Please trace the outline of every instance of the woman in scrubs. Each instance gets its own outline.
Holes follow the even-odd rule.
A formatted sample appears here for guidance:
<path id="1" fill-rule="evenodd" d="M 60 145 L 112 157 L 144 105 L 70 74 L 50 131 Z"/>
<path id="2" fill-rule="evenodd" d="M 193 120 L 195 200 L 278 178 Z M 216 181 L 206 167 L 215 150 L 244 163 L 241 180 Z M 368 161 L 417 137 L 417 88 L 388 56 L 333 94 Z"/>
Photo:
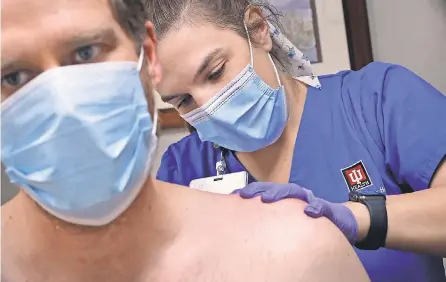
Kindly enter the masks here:
<path id="1" fill-rule="evenodd" d="M 273 8 L 265 3 L 245 0 L 210 1 L 202 0 L 178 0 L 160 1 L 150 0 L 148 4 L 152 21 L 158 34 L 159 58 L 163 67 L 163 77 L 157 89 L 163 100 L 173 105 L 187 122 L 198 131 L 170 146 L 164 155 L 157 177 L 161 180 L 188 186 L 194 180 L 217 175 L 217 168 L 227 174 L 243 171 L 249 172 L 249 182 L 259 181 L 291 184 L 271 186 L 265 185 L 248 186 L 240 191 L 241 197 L 250 198 L 261 194 L 263 201 L 272 202 L 289 197 L 299 198 L 308 202 L 306 213 L 312 217 L 327 216 L 358 249 L 358 254 L 373 281 L 413 282 L 446 281 L 441 256 L 446 256 L 446 166 L 444 162 L 446 151 L 446 97 L 412 72 L 400 66 L 382 63 L 372 63 L 359 71 L 348 71 L 317 77 L 313 75 L 309 61 L 279 30 Z"/>

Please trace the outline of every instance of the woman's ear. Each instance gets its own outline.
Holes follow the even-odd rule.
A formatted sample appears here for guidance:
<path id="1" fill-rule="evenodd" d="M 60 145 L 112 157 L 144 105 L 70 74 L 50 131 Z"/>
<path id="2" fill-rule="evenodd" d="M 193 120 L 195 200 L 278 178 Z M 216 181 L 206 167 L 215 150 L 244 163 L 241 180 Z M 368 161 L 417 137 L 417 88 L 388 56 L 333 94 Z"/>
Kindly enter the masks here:
<path id="1" fill-rule="evenodd" d="M 155 88 L 160 81 L 162 77 L 162 70 L 161 65 L 157 57 L 156 47 L 157 45 L 157 40 L 155 30 L 153 25 L 150 21 L 145 24 L 146 32 L 146 36 L 143 42 L 143 46 L 144 50 L 145 58 L 147 62 L 146 66 L 146 70 L 150 79 L 151 85 Z"/>
<path id="2" fill-rule="evenodd" d="M 266 52 L 270 52 L 272 48 L 272 40 L 270 34 L 269 27 L 265 17 L 262 11 L 259 7 L 248 7 L 245 13 L 245 23 L 248 29 L 249 35 L 252 42 L 257 48 L 263 48 Z"/>

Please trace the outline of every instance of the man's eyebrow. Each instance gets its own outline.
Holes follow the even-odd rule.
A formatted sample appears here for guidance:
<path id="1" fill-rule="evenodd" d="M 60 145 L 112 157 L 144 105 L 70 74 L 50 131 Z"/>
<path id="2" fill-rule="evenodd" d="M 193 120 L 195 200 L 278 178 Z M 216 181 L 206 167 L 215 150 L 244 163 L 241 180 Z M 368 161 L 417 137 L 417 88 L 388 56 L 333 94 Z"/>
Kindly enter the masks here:
<path id="1" fill-rule="evenodd" d="M 1 62 L 1 72 L 3 72 L 9 69 L 10 69 L 14 68 L 15 62 L 13 60 L 7 59 L 6 59 L 2 57 Z"/>
<path id="2" fill-rule="evenodd" d="M 200 65 L 200 66 L 197 71 L 194 77 L 196 78 L 198 76 L 207 68 L 214 57 L 224 49 L 221 48 L 217 48 L 208 54 L 204 59 Z"/>
<path id="3" fill-rule="evenodd" d="M 67 39 L 63 41 L 61 48 L 62 50 L 67 49 L 77 48 L 97 42 L 105 41 L 110 44 L 114 44 L 117 40 L 117 36 L 113 28 L 98 28 L 98 29 L 90 31 L 79 33 L 71 36 Z M 1 68 L 2 72 L 11 69 L 15 68 L 19 62 L 13 59 L 4 58 L 2 55 L 1 64 Z"/>
<path id="4" fill-rule="evenodd" d="M 68 47 L 72 47 L 74 46 L 79 47 L 90 44 L 100 41 L 107 41 L 113 43 L 117 41 L 117 36 L 113 28 L 100 28 L 98 29 L 81 33 L 75 35 L 66 40 L 63 44 Z"/>

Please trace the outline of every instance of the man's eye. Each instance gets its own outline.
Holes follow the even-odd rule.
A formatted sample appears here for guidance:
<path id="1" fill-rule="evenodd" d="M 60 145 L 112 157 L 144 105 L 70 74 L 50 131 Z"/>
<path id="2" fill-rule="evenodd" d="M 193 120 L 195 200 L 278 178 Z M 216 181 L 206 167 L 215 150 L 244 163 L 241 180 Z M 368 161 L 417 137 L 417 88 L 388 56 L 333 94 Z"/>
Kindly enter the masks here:
<path id="1" fill-rule="evenodd" d="M 1 82 L 2 88 L 17 88 L 27 83 L 28 79 L 29 81 L 29 76 L 26 72 L 22 71 L 18 71 L 5 75 L 1 78 Z"/>
<path id="2" fill-rule="evenodd" d="M 99 46 L 92 45 L 88 45 L 77 49 L 75 53 L 74 58 L 75 63 L 86 63 L 94 59 L 99 54 L 101 50 Z"/>

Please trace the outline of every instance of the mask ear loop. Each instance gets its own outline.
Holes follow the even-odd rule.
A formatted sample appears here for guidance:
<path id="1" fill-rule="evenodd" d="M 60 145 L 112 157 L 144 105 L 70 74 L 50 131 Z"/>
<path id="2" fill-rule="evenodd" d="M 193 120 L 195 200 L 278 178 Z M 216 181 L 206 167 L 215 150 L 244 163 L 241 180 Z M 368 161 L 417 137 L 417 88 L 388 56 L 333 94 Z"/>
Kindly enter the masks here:
<path id="1" fill-rule="evenodd" d="M 248 38 L 249 49 L 250 51 L 250 63 L 252 68 L 254 68 L 253 55 L 253 50 L 251 42 L 249 33 L 247 27 L 246 23 L 244 23 L 244 27 Z"/>
<path id="2" fill-rule="evenodd" d="M 158 127 L 158 111 L 155 106 L 153 117 L 152 126 L 152 136 L 156 136 Z M 144 60 L 144 49 L 142 45 L 140 51 L 140 52 L 137 64 L 137 69 L 139 73 L 141 71 Z"/>
<path id="3" fill-rule="evenodd" d="M 155 136 L 156 136 L 158 127 L 158 111 L 155 106 L 153 117 L 152 128 L 152 135 Z M 137 69 L 139 73 L 141 71 L 144 60 L 144 49 L 142 45 L 141 48 L 140 53 L 137 64 Z"/>
<path id="4" fill-rule="evenodd" d="M 140 52 L 137 64 L 137 69 L 139 73 L 141 71 L 144 60 L 144 49 L 142 45 L 140 51 Z"/>
<path id="5" fill-rule="evenodd" d="M 250 51 L 250 55 L 251 67 L 254 68 L 253 53 L 252 43 L 251 42 L 249 32 L 245 21 L 244 23 L 244 27 L 247 34 L 249 47 Z M 277 82 L 278 80 L 279 87 L 282 86 L 279 74 L 275 64 L 272 58 L 270 53 L 268 51 L 268 56 L 270 60 L 274 70 L 276 76 Z"/>
<path id="6" fill-rule="evenodd" d="M 155 136 L 157 135 L 158 125 L 158 110 L 155 108 L 154 110 L 152 126 L 152 135 Z"/>
<path id="7" fill-rule="evenodd" d="M 282 86 L 281 81 L 279 76 L 278 71 L 274 62 L 269 52 L 268 55 L 268 56 L 274 69 L 275 73 L 279 86 L 279 87 Z"/>

